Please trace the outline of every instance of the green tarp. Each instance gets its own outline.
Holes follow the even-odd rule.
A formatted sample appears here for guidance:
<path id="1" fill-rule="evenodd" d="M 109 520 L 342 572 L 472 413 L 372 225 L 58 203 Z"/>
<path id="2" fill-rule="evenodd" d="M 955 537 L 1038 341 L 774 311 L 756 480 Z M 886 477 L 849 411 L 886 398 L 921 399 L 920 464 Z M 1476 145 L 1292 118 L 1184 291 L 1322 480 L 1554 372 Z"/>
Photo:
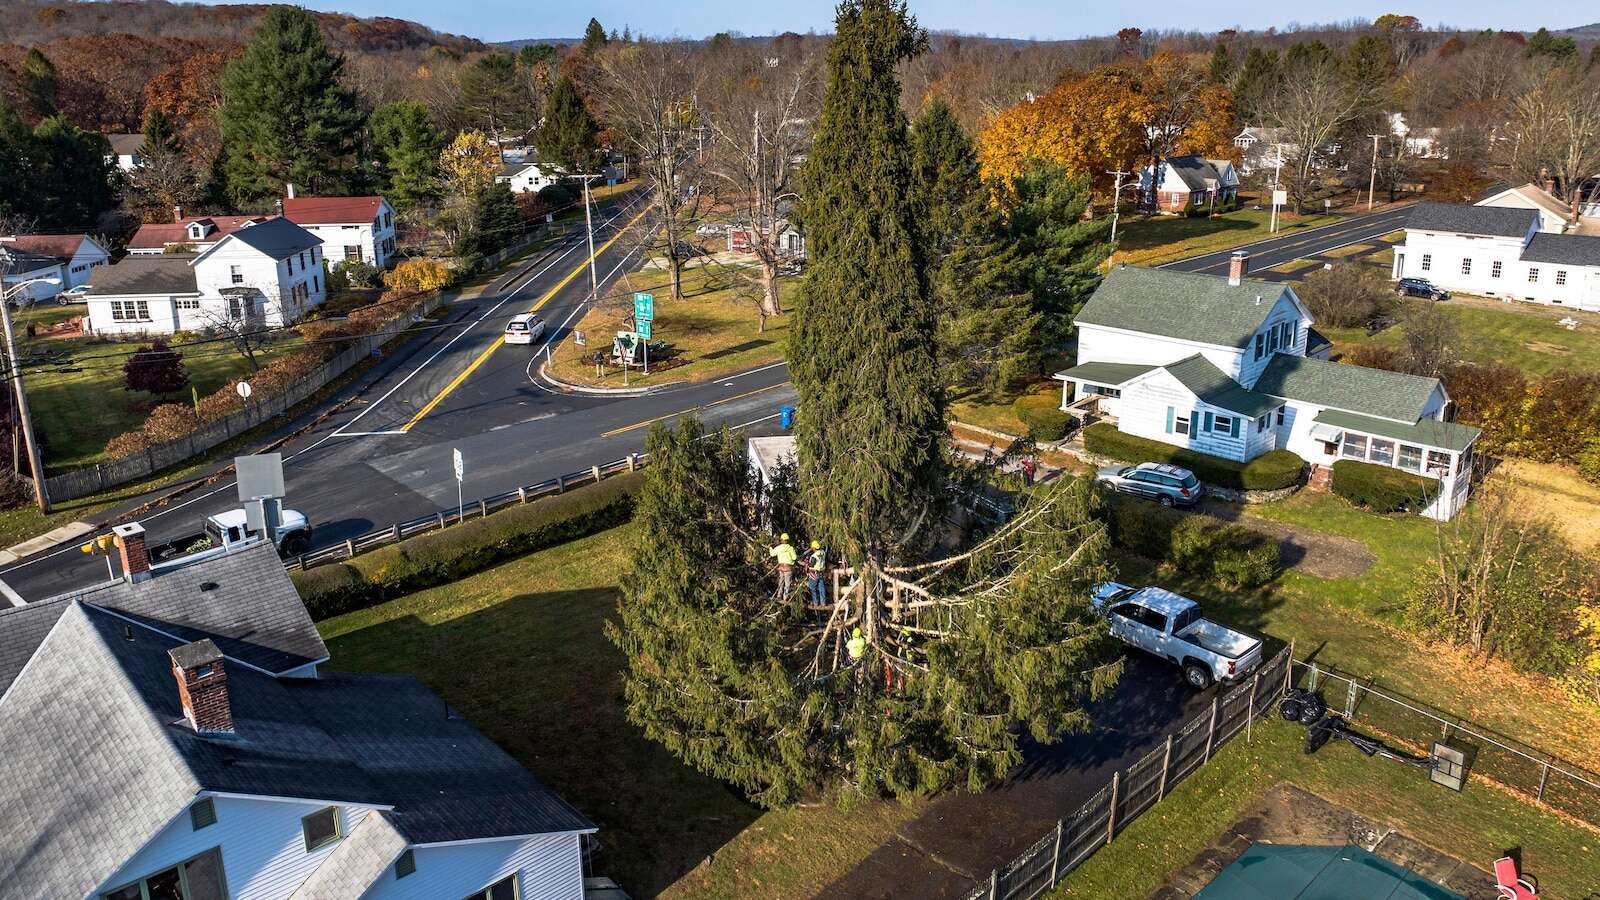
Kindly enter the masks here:
<path id="1" fill-rule="evenodd" d="M 1195 900 L 1460 900 L 1464 898 L 1405 868 L 1354 845 L 1337 846 L 1277 845 L 1256 843 L 1195 896 Z"/>

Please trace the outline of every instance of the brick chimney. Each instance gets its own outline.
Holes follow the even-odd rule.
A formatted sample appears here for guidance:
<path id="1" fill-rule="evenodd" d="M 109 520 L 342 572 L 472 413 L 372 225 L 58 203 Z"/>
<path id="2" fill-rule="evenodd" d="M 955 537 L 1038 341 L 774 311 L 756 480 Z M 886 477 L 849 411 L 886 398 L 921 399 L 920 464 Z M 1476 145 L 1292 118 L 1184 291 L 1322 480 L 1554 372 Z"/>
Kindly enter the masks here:
<path id="1" fill-rule="evenodd" d="M 223 657 L 220 651 L 211 639 L 207 638 L 169 650 L 180 701 L 185 717 L 197 733 L 232 734 L 234 729 Z"/>
<path id="2" fill-rule="evenodd" d="M 180 223 L 184 217 L 184 211 L 182 205 L 175 205 L 173 208 L 173 223 Z"/>
<path id="3" fill-rule="evenodd" d="M 1238 286 L 1247 275 L 1249 270 L 1249 256 L 1246 251 L 1238 250 L 1231 254 L 1229 266 L 1228 283 L 1232 286 Z"/>
<path id="4" fill-rule="evenodd" d="M 291 181 L 286 184 L 286 195 L 288 199 L 296 199 L 296 190 L 295 186 Z"/>
<path id="5" fill-rule="evenodd" d="M 119 556 L 125 578 L 134 582 L 142 581 L 151 577 L 151 568 L 148 556 L 145 530 L 138 522 L 114 526 L 113 531 L 119 552 Z"/>

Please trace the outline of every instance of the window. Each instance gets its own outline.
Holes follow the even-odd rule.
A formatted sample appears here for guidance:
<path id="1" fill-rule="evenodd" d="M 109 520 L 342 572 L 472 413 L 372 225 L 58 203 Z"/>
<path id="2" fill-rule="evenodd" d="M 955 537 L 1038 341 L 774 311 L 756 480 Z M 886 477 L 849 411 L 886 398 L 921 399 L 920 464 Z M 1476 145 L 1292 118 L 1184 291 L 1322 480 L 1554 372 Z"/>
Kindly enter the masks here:
<path id="1" fill-rule="evenodd" d="M 514 874 L 485 889 L 468 896 L 465 900 L 518 900 L 519 894 L 517 876 Z"/>
<path id="2" fill-rule="evenodd" d="M 198 310 L 200 307 L 200 301 L 197 299 L 180 299 L 175 302 L 175 305 L 178 310 Z"/>
<path id="3" fill-rule="evenodd" d="M 1264 353 L 1265 339 L 1265 335 L 1261 333 L 1257 333 L 1254 338 L 1254 358 L 1258 360 L 1261 359 Z"/>
<path id="4" fill-rule="evenodd" d="M 1085 394 L 1092 394 L 1102 396 L 1109 399 L 1116 399 L 1121 397 L 1120 389 L 1095 385 L 1084 385 Z"/>
<path id="5" fill-rule="evenodd" d="M 1234 422 L 1233 418 L 1225 416 L 1216 416 L 1212 423 L 1212 432 L 1232 434 Z"/>
<path id="6" fill-rule="evenodd" d="M 1409 445 L 1401 444 L 1399 448 L 1398 463 L 1399 468 L 1414 472 L 1420 472 L 1422 468 L 1422 461 L 1423 453 L 1422 448 Z"/>
<path id="7" fill-rule="evenodd" d="M 1284 427 L 1286 416 L 1286 407 L 1279 406 L 1276 411 L 1276 427 Z"/>
<path id="8" fill-rule="evenodd" d="M 240 265 L 230 265 L 230 276 L 232 284 L 237 285 L 244 283 L 244 278 Z"/>
<path id="9" fill-rule="evenodd" d="M 1391 465 L 1393 461 L 1394 442 L 1375 438 L 1371 442 L 1369 461 L 1376 464 L 1385 465 Z"/>
<path id="10" fill-rule="evenodd" d="M 1291 322 L 1287 322 L 1282 325 L 1284 335 L 1282 343 L 1285 348 L 1291 348 L 1296 344 L 1297 330 L 1295 323 Z"/>
<path id="11" fill-rule="evenodd" d="M 1470 276 L 1472 268 L 1472 260 L 1469 258 L 1463 258 L 1461 265 L 1461 274 L 1465 276 Z"/>
<path id="12" fill-rule="evenodd" d="M 148 307 L 148 301 L 142 300 L 135 301 L 111 301 L 111 308 L 113 321 L 124 322 L 147 322 L 151 320 Z"/>
<path id="13" fill-rule="evenodd" d="M 312 293 L 320 293 L 321 290 L 320 285 L 320 275 L 314 275 L 312 282 Z"/>
<path id="14" fill-rule="evenodd" d="M 1359 460 L 1365 460 L 1367 452 L 1367 437 L 1346 433 L 1341 452 L 1342 457 Z"/>
<path id="15" fill-rule="evenodd" d="M 347 260 L 361 260 L 361 249 L 359 245 L 344 245 L 344 258 Z"/>
<path id="16" fill-rule="evenodd" d="M 294 258 L 291 254 L 286 260 L 287 274 L 292 276 L 294 272 Z"/>
<path id="17" fill-rule="evenodd" d="M 398 857 L 395 863 L 395 876 L 397 880 L 412 874 L 416 871 L 416 865 L 414 853 L 413 849 L 407 849 Z"/>
<path id="18" fill-rule="evenodd" d="M 302 818 L 302 829 L 307 853 L 313 852 L 338 840 L 341 836 L 339 811 L 338 807 L 328 807 Z"/>
<path id="19" fill-rule="evenodd" d="M 1446 477 L 1450 474 L 1451 466 L 1451 455 L 1447 452 L 1435 450 L 1429 450 L 1427 460 L 1427 474 L 1437 477 Z"/>
<path id="20" fill-rule="evenodd" d="M 1256 418 L 1256 429 L 1257 433 L 1264 432 L 1267 428 L 1269 416 L 1267 415 L 1263 415 Z"/>
<path id="21" fill-rule="evenodd" d="M 1566 270 L 1557 270 L 1555 274 L 1555 285 L 1565 285 L 1567 273 Z"/>
<path id="22" fill-rule="evenodd" d="M 1491 267 L 1491 278 L 1495 279 L 1499 279 L 1502 274 L 1503 265 L 1501 261 L 1497 260 L 1492 262 Z"/>
<path id="23" fill-rule="evenodd" d="M 299 260 L 303 271 L 306 267 L 306 254 L 304 250 L 299 253 Z"/>
<path id="24" fill-rule="evenodd" d="M 214 848 L 179 865 L 158 872 L 102 895 L 103 900 L 223 900 L 226 896 L 219 850 Z"/>
<path id="25" fill-rule="evenodd" d="M 196 831 L 214 824 L 217 820 L 213 799 L 208 797 L 200 800 L 193 804 L 189 810 L 192 828 Z"/>
<path id="26" fill-rule="evenodd" d="M 1536 267 L 1530 267 L 1528 270 L 1528 283 L 1535 283 L 1538 281 L 1539 273 L 1539 269 Z"/>
<path id="27" fill-rule="evenodd" d="M 1426 272 L 1431 270 L 1431 254 L 1422 254 L 1421 263 L 1420 267 L 1422 271 Z"/>
<path id="28" fill-rule="evenodd" d="M 1269 331 L 1268 352 L 1275 352 L 1279 346 L 1281 335 L 1281 328 L 1277 325 L 1273 325 Z"/>
<path id="29" fill-rule="evenodd" d="M 1186 415 L 1180 415 L 1175 418 L 1174 429 L 1175 434 L 1188 435 L 1190 432 L 1190 418 Z"/>

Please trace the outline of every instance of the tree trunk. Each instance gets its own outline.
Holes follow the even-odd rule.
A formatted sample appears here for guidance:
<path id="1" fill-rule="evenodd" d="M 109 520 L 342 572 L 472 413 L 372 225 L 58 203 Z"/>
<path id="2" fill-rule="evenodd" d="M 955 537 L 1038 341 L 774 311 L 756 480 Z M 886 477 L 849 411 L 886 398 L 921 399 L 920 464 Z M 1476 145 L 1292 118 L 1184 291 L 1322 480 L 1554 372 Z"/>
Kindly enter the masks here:
<path id="1" fill-rule="evenodd" d="M 783 316 L 778 290 L 777 280 L 778 276 L 776 259 L 764 253 L 761 263 L 761 277 L 763 294 L 761 302 L 761 313 L 763 321 L 768 316 Z"/>
<path id="2" fill-rule="evenodd" d="M 674 248 L 669 251 L 668 257 L 671 279 L 671 299 L 682 299 L 684 295 L 682 289 L 682 274 L 683 262 L 678 259 Z"/>

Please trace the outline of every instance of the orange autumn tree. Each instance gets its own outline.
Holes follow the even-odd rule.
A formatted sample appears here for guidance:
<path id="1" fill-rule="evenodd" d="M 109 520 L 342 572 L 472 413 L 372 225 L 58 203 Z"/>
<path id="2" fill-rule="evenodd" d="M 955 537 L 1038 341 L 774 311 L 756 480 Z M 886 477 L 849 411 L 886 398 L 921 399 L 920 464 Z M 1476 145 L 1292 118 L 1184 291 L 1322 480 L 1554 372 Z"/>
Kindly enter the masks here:
<path id="1" fill-rule="evenodd" d="M 1128 70 L 1118 67 L 1102 67 L 1086 75 L 1065 75 L 1046 95 L 1016 105 L 998 115 L 980 137 L 979 159 L 984 177 L 1009 182 L 1022 172 L 1025 161 L 1035 157 L 1058 164 L 1070 174 L 1094 178 L 1113 168 L 1127 169 L 1138 161 L 1145 145 L 1145 127 L 1153 112 L 1151 101 L 1139 93 Z"/>
<path id="2" fill-rule="evenodd" d="M 1208 159 L 1228 159 L 1236 163 L 1240 161 L 1240 150 L 1232 141 L 1238 130 L 1236 106 L 1232 92 L 1220 85 L 1207 84 L 1197 93 L 1201 112 L 1190 123 L 1177 144 L 1177 154 L 1182 155 L 1199 155 Z"/>

